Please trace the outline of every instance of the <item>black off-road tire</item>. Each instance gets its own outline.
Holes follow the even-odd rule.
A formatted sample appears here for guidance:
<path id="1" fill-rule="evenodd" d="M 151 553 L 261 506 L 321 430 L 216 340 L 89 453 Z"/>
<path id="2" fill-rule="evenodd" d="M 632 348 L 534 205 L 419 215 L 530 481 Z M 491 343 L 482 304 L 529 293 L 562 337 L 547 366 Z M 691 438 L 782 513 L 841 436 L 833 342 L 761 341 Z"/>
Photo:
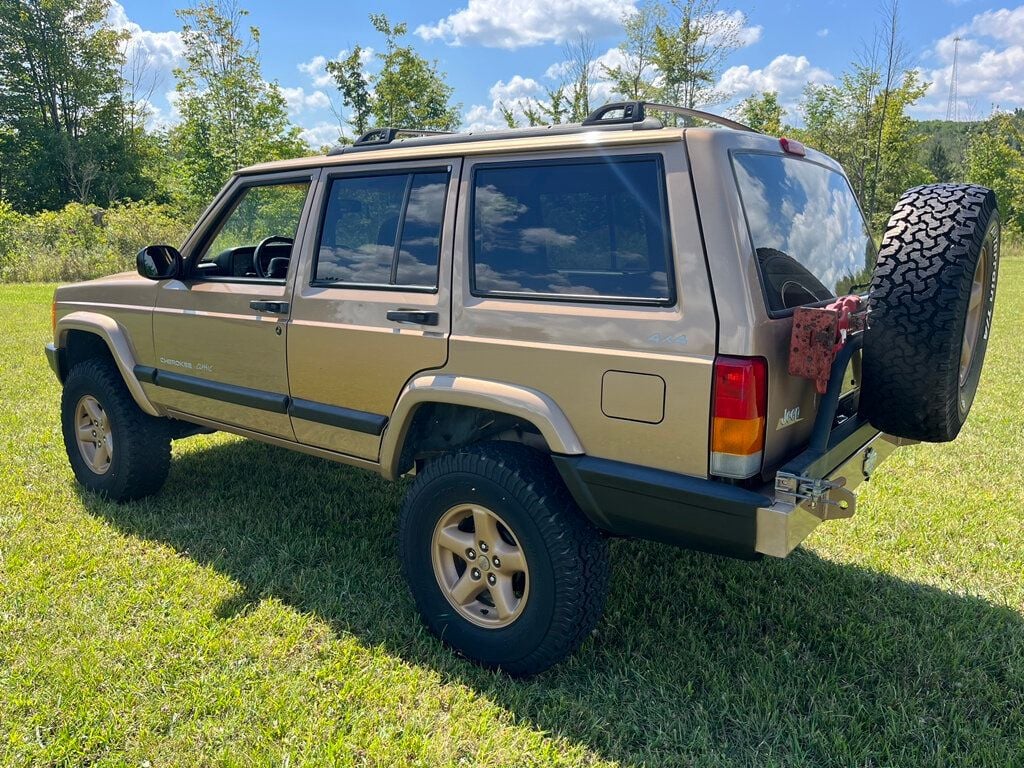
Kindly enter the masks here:
<path id="1" fill-rule="evenodd" d="M 575 651 L 592 631 L 603 613 L 609 582 L 609 564 L 606 540 L 584 517 L 546 454 L 515 443 L 490 442 L 477 444 L 443 456 L 429 463 L 415 480 L 404 501 L 399 520 L 399 548 L 403 571 L 413 598 L 427 626 L 448 645 L 475 662 L 519 677 L 543 672 Z M 447 511 L 461 504 L 479 504 L 496 512 L 507 523 L 527 558 L 530 576 L 530 593 L 521 614 L 509 625 L 498 629 L 477 626 L 458 613 L 443 593 L 432 564 L 432 537 L 436 524 Z"/>
<path id="2" fill-rule="evenodd" d="M 76 479 L 85 488 L 116 502 L 135 500 L 154 494 L 163 486 L 169 471 L 171 435 L 166 421 L 144 413 L 130 395 L 118 369 L 112 360 L 90 359 L 74 366 L 65 380 L 61 403 L 62 429 L 66 451 Z M 106 414 L 114 443 L 109 467 L 104 473 L 98 473 L 91 468 L 83 455 L 76 438 L 76 413 L 80 400 L 89 394 L 96 399 Z"/>
<path id="3" fill-rule="evenodd" d="M 977 390 L 990 331 L 998 272 L 1000 229 L 995 194 L 989 189 L 973 185 L 939 184 L 910 189 L 900 199 L 888 223 L 871 282 L 868 323 L 863 354 L 863 382 L 860 410 L 877 429 L 904 438 L 932 442 L 953 441 L 965 422 Z M 977 326 L 969 362 L 961 368 L 961 355 L 976 276 L 981 280 L 981 316 L 973 315 Z"/>

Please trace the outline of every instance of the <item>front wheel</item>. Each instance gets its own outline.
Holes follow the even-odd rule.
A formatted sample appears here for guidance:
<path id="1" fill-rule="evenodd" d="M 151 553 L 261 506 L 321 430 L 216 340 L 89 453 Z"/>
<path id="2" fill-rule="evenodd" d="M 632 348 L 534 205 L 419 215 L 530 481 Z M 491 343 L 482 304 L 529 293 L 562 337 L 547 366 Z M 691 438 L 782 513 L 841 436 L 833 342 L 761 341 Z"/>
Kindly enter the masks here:
<path id="1" fill-rule="evenodd" d="M 155 493 L 162 487 L 169 470 L 171 436 L 165 421 L 145 414 L 133 400 L 113 361 L 91 358 L 73 367 L 65 382 L 61 404 L 62 430 L 67 454 L 76 479 L 87 489 L 118 502 L 136 499 Z"/>
<path id="2" fill-rule="evenodd" d="M 573 652 L 595 627 L 602 613 L 608 587 L 609 569 L 606 542 L 583 516 L 546 455 L 532 449 L 512 443 L 482 443 L 439 458 L 418 475 L 404 503 L 399 523 L 399 552 L 410 591 L 428 627 L 445 642 L 473 661 L 517 675 L 532 675 L 547 669 Z"/>

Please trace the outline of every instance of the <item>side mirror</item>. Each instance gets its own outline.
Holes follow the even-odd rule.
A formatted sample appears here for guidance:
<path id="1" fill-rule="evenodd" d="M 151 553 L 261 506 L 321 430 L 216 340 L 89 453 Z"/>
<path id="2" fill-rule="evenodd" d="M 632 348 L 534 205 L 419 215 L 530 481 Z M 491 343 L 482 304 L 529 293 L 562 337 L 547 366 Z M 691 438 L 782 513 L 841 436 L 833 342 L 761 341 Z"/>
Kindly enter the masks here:
<path id="1" fill-rule="evenodd" d="M 178 276 L 182 268 L 182 256 L 175 247 L 168 245 L 150 245 L 139 251 L 137 255 L 137 268 L 140 275 L 146 278 L 154 280 L 170 279 Z"/>

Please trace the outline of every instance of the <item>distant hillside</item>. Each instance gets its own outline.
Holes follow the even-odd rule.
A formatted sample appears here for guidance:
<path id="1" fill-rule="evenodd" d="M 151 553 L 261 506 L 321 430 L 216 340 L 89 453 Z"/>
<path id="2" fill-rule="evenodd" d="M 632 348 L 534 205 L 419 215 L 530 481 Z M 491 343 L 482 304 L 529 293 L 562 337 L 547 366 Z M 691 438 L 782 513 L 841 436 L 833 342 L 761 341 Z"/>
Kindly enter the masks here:
<path id="1" fill-rule="evenodd" d="M 915 136 L 924 136 L 926 140 L 919 147 L 917 160 L 932 172 L 938 181 L 951 181 L 958 180 L 958 172 L 963 160 L 963 150 L 968 136 L 980 124 L 976 122 L 936 120 L 914 121 L 912 130 Z"/>

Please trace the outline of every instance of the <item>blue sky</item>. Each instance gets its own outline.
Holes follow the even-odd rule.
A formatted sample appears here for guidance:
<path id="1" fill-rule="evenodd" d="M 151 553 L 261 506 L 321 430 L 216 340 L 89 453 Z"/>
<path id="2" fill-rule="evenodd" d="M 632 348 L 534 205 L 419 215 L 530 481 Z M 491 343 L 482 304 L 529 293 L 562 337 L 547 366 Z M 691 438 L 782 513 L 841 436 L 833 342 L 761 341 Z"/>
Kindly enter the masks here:
<path id="1" fill-rule="evenodd" d="M 632 0 L 405 0 L 374 5 L 372 9 L 409 24 L 410 39 L 427 58 L 437 59 L 461 104 L 465 126 L 479 128 L 499 125 L 497 102 L 514 104 L 523 99 L 542 96 L 545 88 L 555 86 L 565 41 L 584 31 L 593 38 L 600 60 L 614 62 L 621 37 L 620 19 L 636 7 Z M 916 110 L 916 117 L 945 117 L 954 37 L 959 35 L 958 112 L 961 119 L 985 116 L 994 108 L 1024 107 L 1024 5 L 994 4 L 980 0 L 902 0 L 902 29 L 911 62 L 933 86 Z M 792 0 L 780 3 L 721 3 L 721 7 L 742 14 L 744 46 L 729 57 L 718 85 L 738 98 L 765 90 L 777 90 L 791 112 L 807 82 L 826 82 L 838 76 L 871 38 L 881 13 L 872 0 Z M 338 134 L 338 93 L 326 77 L 322 64 L 357 44 L 376 49 L 382 42 L 368 21 L 366 6 L 322 0 L 241 0 L 251 23 L 260 27 L 264 75 L 284 88 L 293 122 L 301 126 L 313 145 L 332 143 Z M 171 72 L 182 50 L 174 8 L 183 3 L 122 0 L 111 9 L 111 21 L 132 33 L 134 55 L 149 63 L 154 121 L 166 124 L 177 119 L 168 95 L 175 85 Z M 602 100 L 608 89 L 598 82 L 596 98 Z"/>

